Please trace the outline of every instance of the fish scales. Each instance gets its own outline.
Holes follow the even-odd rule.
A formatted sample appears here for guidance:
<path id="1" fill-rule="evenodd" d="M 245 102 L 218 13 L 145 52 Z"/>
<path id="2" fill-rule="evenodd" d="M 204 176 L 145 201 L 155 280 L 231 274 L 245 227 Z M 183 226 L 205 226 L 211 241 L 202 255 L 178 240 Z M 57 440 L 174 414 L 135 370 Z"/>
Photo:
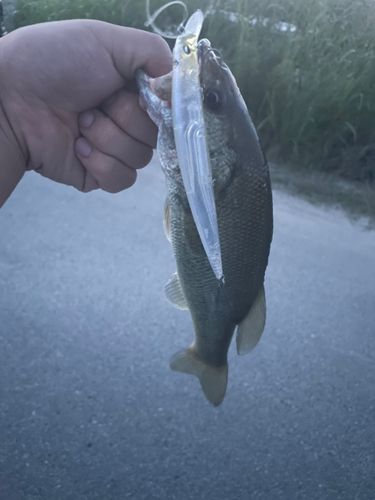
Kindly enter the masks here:
<path id="1" fill-rule="evenodd" d="M 239 353 L 245 353 L 255 346 L 264 328 L 265 308 L 263 285 L 272 236 L 272 197 L 268 167 L 261 150 L 256 132 L 234 79 L 228 68 L 210 46 L 208 41 L 200 41 L 201 81 L 204 97 L 204 114 L 211 164 L 223 269 L 225 279 L 223 283 L 217 280 L 206 255 L 191 212 L 179 169 L 173 136 L 173 127 L 171 111 L 167 106 L 163 106 L 150 90 L 150 79 L 140 72 L 137 77 L 143 105 L 159 127 L 158 150 L 162 167 L 166 175 L 168 217 L 167 224 L 177 266 L 177 276 L 167 289 L 175 290 L 178 286 L 181 293 L 173 296 L 183 297 L 187 304 L 177 304 L 180 308 L 188 307 L 194 324 L 195 340 L 191 347 L 174 356 L 171 361 L 172 369 L 195 375 L 199 378 L 206 397 L 215 405 L 220 404 L 225 394 L 227 379 L 227 352 L 235 330 L 238 325 L 237 346 Z"/>
<path id="2" fill-rule="evenodd" d="M 263 188 L 264 181 L 248 174 L 247 170 L 242 170 L 233 180 L 225 191 L 215 196 L 216 202 L 225 284 L 220 286 L 212 271 L 199 237 L 191 212 L 181 203 L 178 191 L 172 183 L 168 183 L 168 203 L 170 211 L 170 229 L 178 273 L 193 320 L 198 345 L 209 344 L 209 349 L 200 349 L 201 357 L 216 366 L 222 366 L 226 361 L 227 349 L 231 340 L 235 326 L 241 322 L 248 312 L 263 282 L 267 257 L 264 253 L 265 242 L 269 234 L 263 229 L 266 216 L 264 199 L 267 195 Z M 215 180 L 215 167 L 212 174 Z"/>

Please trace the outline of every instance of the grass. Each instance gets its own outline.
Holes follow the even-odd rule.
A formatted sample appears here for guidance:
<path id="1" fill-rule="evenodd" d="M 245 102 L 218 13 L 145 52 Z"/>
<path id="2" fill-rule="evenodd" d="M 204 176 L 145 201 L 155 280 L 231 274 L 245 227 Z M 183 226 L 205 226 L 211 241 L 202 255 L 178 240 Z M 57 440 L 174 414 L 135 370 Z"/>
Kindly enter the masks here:
<path id="1" fill-rule="evenodd" d="M 241 14 L 237 23 L 233 23 L 230 35 L 231 43 L 228 48 L 220 37 L 225 25 L 219 10 L 210 20 L 211 38 L 215 39 L 234 72 L 266 149 L 272 148 L 274 155 L 297 165 L 337 173 L 345 178 L 370 182 L 375 181 L 375 38 L 372 33 L 375 20 L 375 2 L 368 0 L 292 0 L 265 0 L 261 2 L 252 0 L 237 0 L 225 9 L 234 9 Z M 284 22 L 284 32 L 280 28 L 280 21 Z"/>
<path id="2" fill-rule="evenodd" d="M 219 49 L 236 77 L 260 136 L 264 149 L 277 161 L 295 165 L 299 169 L 323 171 L 366 184 L 375 183 L 375 39 L 373 32 L 375 21 L 375 2 L 371 0 L 225 0 L 209 1 L 187 0 L 190 14 L 198 7 L 205 9 L 210 6 L 210 13 L 207 17 L 202 35 L 210 39 L 213 46 Z M 139 0 L 17 0 L 13 22 L 15 27 L 46 21 L 77 18 L 92 18 L 145 29 L 145 1 Z M 156 23 L 162 28 L 172 24 L 177 25 L 181 17 L 181 8 L 175 5 L 162 14 Z M 151 0 L 151 12 L 167 2 L 161 0 Z"/>

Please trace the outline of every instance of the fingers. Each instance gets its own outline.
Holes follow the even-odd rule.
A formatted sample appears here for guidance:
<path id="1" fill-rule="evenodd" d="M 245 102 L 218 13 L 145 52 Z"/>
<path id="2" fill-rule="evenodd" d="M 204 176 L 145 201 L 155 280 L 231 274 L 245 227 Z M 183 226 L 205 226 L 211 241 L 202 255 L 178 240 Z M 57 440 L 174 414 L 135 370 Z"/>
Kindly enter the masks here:
<path id="1" fill-rule="evenodd" d="M 143 167 L 149 163 L 152 157 L 152 147 L 155 143 L 157 132 L 147 116 L 140 108 L 135 106 L 135 99 L 125 95 L 118 95 L 119 105 L 115 106 L 116 100 L 106 105 L 105 109 L 114 114 L 120 126 L 108 116 L 96 109 L 89 110 L 80 114 L 78 121 L 80 131 L 83 136 L 76 141 L 75 147 L 77 155 L 86 169 L 102 190 L 114 193 L 119 192 L 132 186 L 136 179 L 137 175 L 135 170 Z M 144 143 L 130 136 L 121 126 L 129 129 L 131 133 L 143 139 Z M 86 175 L 84 190 L 90 190 L 91 180 Z"/>
<path id="2" fill-rule="evenodd" d="M 132 186 L 136 182 L 137 172 L 112 156 L 107 155 L 96 148 L 84 138 L 79 138 L 76 142 L 75 147 L 76 153 L 87 172 L 83 188 L 83 191 L 89 191 L 96 188 L 95 181 L 100 188 L 111 193 L 117 193 Z"/>
<path id="3" fill-rule="evenodd" d="M 136 170 L 145 166 L 152 159 L 152 148 L 156 148 L 157 128 L 144 111 L 139 107 L 139 96 L 122 89 L 102 103 L 101 107 L 85 111 L 79 115 L 79 130 L 83 137 L 76 141 L 76 153 L 87 172 L 84 185 L 84 191 L 97 182 L 102 189 L 111 192 L 118 192 L 133 185 L 136 179 Z M 159 36 L 143 31 L 96 22 L 88 25 L 109 53 L 114 67 L 120 76 L 128 81 L 133 79 L 136 69 L 141 67 L 152 77 L 158 77 L 172 70 L 173 62 L 172 54 L 167 43 Z"/>
<path id="4" fill-rule="evenodd" d="M 108 116 L 123 130 L 131 137 L 149 146 L 154 149 L 156 148 L 157 135 L 158 131 L 157 127 L 148 116 L 146 112 L 139 106 L 139 95 L 129 92 L 125 90 L 121 90 L 102 103 L 101 108 L 107 116 Z"/>
<path id="5" fill-rule="evenodd" d="M 113 156 L 128 166 L 134 169 L 142 168 L 148 164 L 152 157 L 152 149 L 150 145 L 140 142 L 129 135 L 123 130 L 109 117 L 98 110 L 95 109 L 80 113 L 78 121 L 81 134 L 100 151 L 105 154 Z M 153 137 L 149 136 L 149 141 L 153 141 Z"/>
<path id="6" fill-rule="evenodd" d="M 152 158 L 152 148 L 156 148 L 157 128 L 144 111 L 140 108 L 137 95 L 121 90 L 102 104 L 101 109 L 91 109 L 80 114 L 78 118 L 79 129 L 83 137 L 77 139 L 75 147 L 77 155 L 88 172 L 101 188 L 112 193 L 118 192 L 133 185 L 136 179 L 136 169 L 142 168 L 148 164 Z M 90 190 L 91 181 L 89 176 L 85 177 L 84 190 Z"/>

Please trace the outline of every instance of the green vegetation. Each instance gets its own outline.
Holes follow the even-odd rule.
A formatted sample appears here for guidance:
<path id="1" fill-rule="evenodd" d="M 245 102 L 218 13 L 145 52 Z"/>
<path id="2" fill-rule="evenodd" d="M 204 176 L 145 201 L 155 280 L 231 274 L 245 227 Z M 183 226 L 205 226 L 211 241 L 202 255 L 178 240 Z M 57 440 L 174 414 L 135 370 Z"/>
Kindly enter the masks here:
<path id="1" fill-rule="evenodd" d="M 190 14 L 198 6 L 204 9 L 212 4 L 202 35 L 210 39 L 214 47 L 219 49 L 235 75 L 265 148 L 271 158 L 314 169 L 337 173 L 347 179 L 375 182 L 375 2 L 371 0 L 230 0 L 205 1 L 187 0 Z M 145 2 L 140 0 L 18 0 L 13 20 L 15 27 L 41 22 L 61 19 L 92 18 L 145 29 Z M 181 19 L 181 7 L 175 6 L 162 14 L 156 23 L 162 28 Z M 152 13 L 166 1 L 151 0 Z"/>

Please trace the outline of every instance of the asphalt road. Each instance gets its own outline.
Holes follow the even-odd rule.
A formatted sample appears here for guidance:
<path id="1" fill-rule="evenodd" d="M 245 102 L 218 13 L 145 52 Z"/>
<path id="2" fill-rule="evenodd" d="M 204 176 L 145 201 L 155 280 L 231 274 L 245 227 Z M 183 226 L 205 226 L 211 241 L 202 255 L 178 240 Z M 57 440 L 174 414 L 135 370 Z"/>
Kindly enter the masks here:
<path id="1" fill-rule="evenodd" d="M 203 396 L 196 378 L 169 371 L 169 357 L 192 341 L 193 333 L 189 312 L 175 310 L 163 297 L 163 286 L 175 269 L 171 249 L 162 229 L 164 178 L 156 165 L 141 172 L 135 188 L 115 196 L 98 192 L 85 195 L 29 172 L 0 213 L 0 500 L 109 500 L 140 499 L 271 500 L 317 499 L 374 500 L 375 489 L 375 233 L 366 231 L 360 223 L 351 223 L 338 211 L 326 210 L 275 191 L 275 234 L 266 278 L 267 326 L 258 347 L 250 354 L 239 358 L 231 345 L 228 392 L 223 404 L 215 410 Z"/>

